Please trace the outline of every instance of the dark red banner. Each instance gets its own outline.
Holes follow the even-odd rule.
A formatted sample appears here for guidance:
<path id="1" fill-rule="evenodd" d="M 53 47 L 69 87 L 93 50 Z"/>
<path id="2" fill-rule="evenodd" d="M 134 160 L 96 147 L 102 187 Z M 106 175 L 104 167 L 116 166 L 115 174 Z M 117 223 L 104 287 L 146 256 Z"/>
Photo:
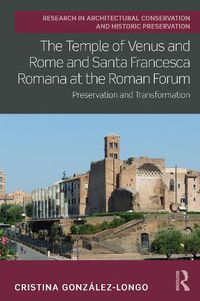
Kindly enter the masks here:
<path id="1" fill-rule="evenodd" d="M 144 301 L 142 300 L 155 301 L 161 300 L 164 301 L 174 300 L 179 301 L 194 301 L 199 299 L 199 281 L 200 261 L 51 261 L 5 261 L 0 263 L 1 279 L 0 286 L 1 290 L 0 297 L 0 301 L 41 301 L 46 300 L 51 301 L 60 300 L 83 300 L 92 301 L 107 300 L 112 301 L 131 300 Z"/>
<path id="2" fill-rule="evenodd" d="M 18 33 L 200 33 L 200 11 L 15 11 L 15 32 Z"/>

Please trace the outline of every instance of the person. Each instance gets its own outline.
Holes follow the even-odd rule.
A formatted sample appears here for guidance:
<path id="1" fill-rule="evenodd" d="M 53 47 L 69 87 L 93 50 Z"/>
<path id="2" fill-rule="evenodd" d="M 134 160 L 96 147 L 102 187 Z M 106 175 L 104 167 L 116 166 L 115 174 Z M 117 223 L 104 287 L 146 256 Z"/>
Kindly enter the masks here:
<path id="1" fill-rule="evenodd" d="M 21 253 L 24 253 L 23 246 L 21 246 Z"/>

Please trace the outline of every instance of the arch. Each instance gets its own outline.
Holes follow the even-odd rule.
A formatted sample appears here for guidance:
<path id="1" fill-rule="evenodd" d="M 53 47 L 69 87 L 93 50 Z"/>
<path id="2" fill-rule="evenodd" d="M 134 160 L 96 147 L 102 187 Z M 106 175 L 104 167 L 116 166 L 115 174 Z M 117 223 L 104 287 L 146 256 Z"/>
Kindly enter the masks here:
<path id="1" fill-rule="evenodd" d="M 142 250 L 143 249 L 148 249 L 150 244 L 149 238 L 149 234 L 147 233 L 141 233 L 140 238 L 140 242 Z"/>
<path id="2" fill-rule="evenodd" d="M 137 169 L 137 175 L 141 177 L 161 177 L 162 175 L 162 173 L 158 167 L 153 164 L 149 163 L 146 163 L 142 165 Z"/>

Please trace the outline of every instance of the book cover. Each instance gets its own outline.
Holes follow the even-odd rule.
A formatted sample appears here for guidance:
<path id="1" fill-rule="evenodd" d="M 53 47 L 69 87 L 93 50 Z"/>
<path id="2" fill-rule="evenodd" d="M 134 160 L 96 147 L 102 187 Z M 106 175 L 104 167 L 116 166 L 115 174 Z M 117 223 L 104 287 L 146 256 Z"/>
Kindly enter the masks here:
<path id="1" fill-rule="evenodd" d="M 0 59 L 0 85 L 1 89 L 0 124 L 1 133 L 0 154 L 0 253 L 1 289 L 0 300 L 119 300 L 123 298 L 141 300 L 197 300 L 200 251 L 200 188 L 199 141 L 200 114 L 199 97 L 200 5 L 195 1 L 110 1 L 28 1 L 7 1 L 1 4 L 0 17 L 1 54 Z"/>

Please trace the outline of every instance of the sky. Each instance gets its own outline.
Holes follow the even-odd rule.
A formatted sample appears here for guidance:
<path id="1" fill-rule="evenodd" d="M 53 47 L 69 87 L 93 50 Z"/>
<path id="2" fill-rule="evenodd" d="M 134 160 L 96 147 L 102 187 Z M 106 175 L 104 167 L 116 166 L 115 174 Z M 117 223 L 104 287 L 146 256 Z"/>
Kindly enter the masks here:
<path id="1" fill-rule="evenodd" d="M 80 114 L 76 114 L 56 115 L 58 114 L 10 115 L 0 115 L 0 167 L 6 174 L 6 191 L 11 192 L 17 190 L 23 190 L 29 192 L 34 189 L 45 187 L 61 179 L 64 169 L 67 176 L 77 173 L 81 173 L 89 170 L 91 161 L 96 161 L 104 158 L 104 137 L 110 133 L 118 133 L 121 137 L 121 159 L 126 159 L 129 157 L 147 156 L 157 158 L 164 158 L 167 167 L 177 166 L 191 168 L 200 170 L 200 141 L 199 137 L 200 121 L 200 115 L 192 115 L 188 114 L 184 115 L 169 114 L 163 115 L 148 114 L 144 115 L 136 114 Z"/>

